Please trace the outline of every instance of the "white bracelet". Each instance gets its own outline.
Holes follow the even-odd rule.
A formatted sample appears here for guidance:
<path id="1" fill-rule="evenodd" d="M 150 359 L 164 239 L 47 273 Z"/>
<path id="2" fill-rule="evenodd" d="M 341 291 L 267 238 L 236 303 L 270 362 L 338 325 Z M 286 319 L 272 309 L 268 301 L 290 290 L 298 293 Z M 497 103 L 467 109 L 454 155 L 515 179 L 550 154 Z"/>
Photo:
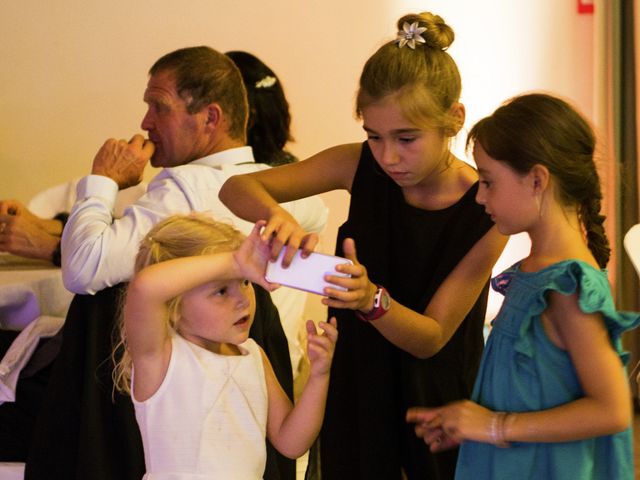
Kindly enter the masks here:
<path id="1" fill-rule="evenodd" d="M 491 443 L 500 448 L 506 448 L 511 445 L 505 441 L 505 426 L 507 419 L 511 414 L 506 412 L 495 412 L 491 419 L 489 435 L 490 435 Z"/>

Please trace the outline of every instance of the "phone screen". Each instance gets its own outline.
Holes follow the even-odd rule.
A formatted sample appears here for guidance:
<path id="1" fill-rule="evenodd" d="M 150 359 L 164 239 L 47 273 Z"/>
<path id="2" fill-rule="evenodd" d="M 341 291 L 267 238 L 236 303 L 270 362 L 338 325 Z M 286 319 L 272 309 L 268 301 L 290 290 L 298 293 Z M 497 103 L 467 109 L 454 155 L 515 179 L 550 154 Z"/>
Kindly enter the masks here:
<path id="1" fill-rule="evenodd" d="M 329 287 L 341 289 L 341 287 L 329 283 L 324 280 L 324 275 L 329 274 L 347 277 L 351 276 L 335 271 L 336 265 L 348 263 L 352 265 L 351 261 L 345 258 L 313 252 L 306 258 L 301 258 L 301 250 L 297 251 L 289 267 L 285 268 L 282 267 L 282 259 L 284 255 L 285 249 L 283 248 L 277 260 L 268 262 L 265 277 L 267 281 L 317 294 L 322 295 L 325 287 Z"/>

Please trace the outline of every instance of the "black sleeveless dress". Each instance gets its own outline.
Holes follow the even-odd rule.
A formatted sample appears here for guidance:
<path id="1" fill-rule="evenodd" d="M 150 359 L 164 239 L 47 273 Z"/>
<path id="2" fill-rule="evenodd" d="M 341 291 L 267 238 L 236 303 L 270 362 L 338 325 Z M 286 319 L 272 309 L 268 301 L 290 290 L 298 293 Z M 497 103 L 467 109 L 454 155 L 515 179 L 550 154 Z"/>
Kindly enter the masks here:
<path id="1" fill-rule="evenodd" d="M 371 325 L 357 319 L 352 310 L 332 310 L 329 314 L 337 317 L 340 331 L 332 367 L 326 413 L 320 439 L 320 467 L 322 480 L 365 479 L 400 480 L 402 468 L 409 479 L 452 479 L 458 450 L 432 455 L 422 439 L 416 437 L 412 426 L 404 422 L 407 408 L 413 406 L 438 406 L 456 399 L 470 398 L 483 347 L 483 328 L 488 289 L 488 283 L 470 312 L 447 345 L 432 358 L 420 360 L 391 344 Z M 379 168 L 365 141 L 353 184 L 348 220 L 339 228 L 337 254 L 342 256 L 342 240 L 350 236 L 355 239 L 359 261 L 366 266 L 371 280 L 386 287 L 395 301 L 422 313 L 441 283 L 474 245 L 494 225 L 476 201 L 477 183 L 455 204 L 442 210 L 428 211 L 412 207 L 405 202 L 400 187 Z M 313 458 L 311 470 L 319 471 Z M 463 290 L 458 293 L 462 297 L 467 293 Z"/>

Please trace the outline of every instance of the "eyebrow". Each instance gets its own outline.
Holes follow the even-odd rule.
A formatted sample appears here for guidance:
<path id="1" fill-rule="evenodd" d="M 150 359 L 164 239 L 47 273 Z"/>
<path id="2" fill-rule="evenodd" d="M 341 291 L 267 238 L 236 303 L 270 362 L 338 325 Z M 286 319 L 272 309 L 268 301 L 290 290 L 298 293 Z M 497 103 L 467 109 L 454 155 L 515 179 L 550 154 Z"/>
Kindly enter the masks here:
<path id="1" fill-rule="evenodd" d="M 412 133 L 416 133 L 421 131 L 421 129 L 417 128 L 405 128 L 403 129 L 396 129 L 391 131 L 391 133 L 396 135 L 401 134 Z M 377 133 L 376 131 L 370 128 L 365 125 L 363 125 L 363 129 L 367 132 L 372 133 Z"/>

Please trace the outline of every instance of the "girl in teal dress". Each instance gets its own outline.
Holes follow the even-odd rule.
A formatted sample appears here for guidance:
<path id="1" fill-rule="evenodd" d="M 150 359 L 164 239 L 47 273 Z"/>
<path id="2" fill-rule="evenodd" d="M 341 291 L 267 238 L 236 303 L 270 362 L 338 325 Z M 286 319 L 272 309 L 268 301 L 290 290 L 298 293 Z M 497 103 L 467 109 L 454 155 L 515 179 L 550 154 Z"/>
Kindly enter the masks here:
<path id="1" fill-rule="evenodd" d="M 616 312 L 605 270 L 610 251 L 603 226 L 604 216 L 600 214 L 601 190 L 593 159 L 595 136 L 586 121 L 565 101 L 543 94 L 531 94 L 514 98 L 474 126 L 469 136 L 480 177 L 480 186 L 476 199 L 491 216 L 502 234 L 528 233 L 532 243 L 530 255 L 493 279 L 493 288 L 506 295 L 487 342 L 471 401 L 458 401 L 439 408 L 412 408 L 407 414 L 407 421 L 416 423 L 415 431 L 436 452 L 461 444 L 456 473 L 457 479 L 632 479 L 631 398 L 625 372 L 627 357 L 621 346 L 620 335 L 640 322 L 640 314 Z"/>

